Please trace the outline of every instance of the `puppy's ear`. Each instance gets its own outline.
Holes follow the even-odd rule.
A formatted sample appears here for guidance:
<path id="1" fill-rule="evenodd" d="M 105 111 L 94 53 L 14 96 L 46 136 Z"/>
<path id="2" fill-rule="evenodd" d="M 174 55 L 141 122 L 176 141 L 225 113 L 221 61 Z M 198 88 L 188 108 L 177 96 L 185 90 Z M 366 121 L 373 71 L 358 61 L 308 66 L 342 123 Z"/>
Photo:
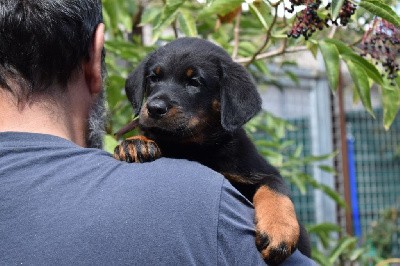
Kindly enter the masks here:
<path id="1" fill-rule="evenodd" d="M 221 71 L 222 69 L 220 86 L 221 104 L 221 123 L 224 129 L 232 132 L 243 125 L 258 113 L 261 109 L 261 98 L 257 90 L 255 83 L 250 75 L 244 67 L 232 61 L 228 62 L 223 61 L 221 64 Z"/>
<path id="2" fill-rule="evenodd" d="M 127 96 L 133 107 L 135 116 L 139 114 L 142 104 L 146 87 L 146 76 L 145 70 L 147 62 L 147 58 L 143 60 L 133 72 L 129 74 L 125 84 L 125 91 Z"/>

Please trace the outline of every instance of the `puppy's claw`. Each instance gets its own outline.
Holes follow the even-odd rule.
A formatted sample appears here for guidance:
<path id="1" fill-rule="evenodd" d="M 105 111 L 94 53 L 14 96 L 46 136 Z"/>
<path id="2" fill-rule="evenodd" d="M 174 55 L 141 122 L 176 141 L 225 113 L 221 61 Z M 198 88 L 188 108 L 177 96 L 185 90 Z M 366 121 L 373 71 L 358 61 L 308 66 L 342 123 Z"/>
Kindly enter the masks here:
<path id="1" fill-rule="evenodd" d="M 140 163 L 153 161 L 161 157 L 161 152 L 157 144 L 153 141 L 143 136 L 134 136 L 123 141 L 114 149 L 114 153 L 113 157 L 118 160 L 123 161 L 130 163 Z"/>

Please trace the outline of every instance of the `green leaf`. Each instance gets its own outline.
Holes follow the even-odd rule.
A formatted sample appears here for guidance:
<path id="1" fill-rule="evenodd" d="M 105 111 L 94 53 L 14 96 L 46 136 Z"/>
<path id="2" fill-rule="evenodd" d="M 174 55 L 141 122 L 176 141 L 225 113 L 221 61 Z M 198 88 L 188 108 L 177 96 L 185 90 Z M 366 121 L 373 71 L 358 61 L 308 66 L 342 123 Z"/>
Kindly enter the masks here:
<path id="1" fill-rule="evenodd" d="M 331 223 L 320 223 L 320 224 L 309 226 L 308 225 L 307 230 L 311 233 L 315 233 L 322 232 L 326 233 L 333 232 L 340 232 L 342 228 L 338 225 Z"/>
<path id="2" fill-rule="evenodd" d="M 301 175 L 299 175 L 293 174 L 295 175 L 291 175 L 287 177 L 291 179 L 290 180 L 299 190 L 301 194 L 301 195 L 305 195 L 307 191 L 306 185 L 307 185 L 305 181 L 301 178 Z"/>
<path id="3" fill-rule="evenodd" d="M 261 13 L 258 9 L 254 4 L 249 4 L 249 6 L 251 10 L 256 16 L 260 22 L 263 26 L 265 30 L 268 30 L 268 24 Z"/>
<path id="4" fill-rule="evenodd" d="M 303 145 L 299 144 L 301 145 L 298 145 L 294 153 L 293 152 L 293 157 L 295 158 L 299 158 L 301 155 L 303 151 Z"/>
<path id="5" fill-rule="evenodd" d="M 368 77 L 365 70 L 357 64 L 354 62 L 345 58 L 344 58 L 353 81 L 355 84 L 358 93 L 365 109 L 374 117 L 375 117 L 372 107 L 370 91 L 370 85 Z"/>
<path id="6" fill-rule="evenodd" d="M 328 154 L 316 156 L 308 156 L 303 158 L 304 162 L 307 163 L 311 163 L 315 162 L 322 161 L 329 159 L 331 159 L 338 155 L 338 152 L 333 152 Z"/>
<path id="7" fill-rule="evenodd" d="M 333 264 L 337 260 L 340 255 L 348 249 L 349 249 L 357 243 L 357 238 L 353 237 L 345 237 L 341 239 L 340 239 L 339 243 L 331 253 L 329 257 L 329 262 Z"/>
<path id="8" fill-rule="evenodd" d="M 178 17 L 178 21 L 180 26 L 180 28 L 185 35 L 191 37 L 195 37 L 198 35 L 195 18 L 189 10 L 185 10 L 181 9 Z"/>
<path id="9" fill-rule="evenodd" d="M 130 2 L 122 0 L 102 0 L 103 7 L 103 11 L 104 21 L 106 24 L 109 34 L 114 35 L 119 32 L 122 26 L 126 29 L 132 29 L 132 18 L 131 20 L 132 13 L 134 13 L 137 6 L 136 2 Z"/>
<path id="10" fill-rule="evenodd" d="M 186 0 L 167 0 L 166 6 L 165 7 L 159 20 L 155 26 L 154 29 L 154 36 L 158 36 L 161 31 L 166 27 L 170 25 L 176 19 L 178 12 L 179 9 L 183 4 Z"/>
<path id="11" fill-rule="evenodd" d="M 126 99 L 126 97 L 124 93 L 125 79 L 123 77 L 115 75 L 110 75 L 107 79 L 107 101 L 109 104 L 110 108 L 112 108 L 118 104 L 121 101 Z"/>
<path id="12" fill-rule="evenodd" d="M 266 62 L 259 60 L 257 60 L 252 63 L 261 73 L 265 75 L 269 75 L 270 73 L 269 68 L 268 70 L 267 64 L 264 63 Z"/>
<path id="13" fill-rule="evenodd" d="M 346 201 L 342 198 L 340 194 L 335 191 L 335 190 L 328 186 L 319 184 L 318 187 L 321 191 L 322 191 L 328 196 L 332 199 L 339 205 L 344 208 L 347 206 Z"/>
<path id="14" fill-rule="evenodd" d="M 332 264 L 327 261 L 326 256 L 326 255 L 322 253 L 322 252 L 317 249 L 313 247 L 312 250 L 312 258 L 319 264 L 317 265 L 326 266 L 332 266 Z"/>
<path id="15" fill-rule="evenodd" d="M 141 24 L 148 24 L 154 22 L 157 17 L 161 16 L 162 10 L 161 8 L 153 7 L 145 9 L 141 18 Z"/>
<path id="16" fill-rule="evenodd" d="M 360 97 L 356 88 L 354 87 L 356 86 L 352 86 L 353 88 L 352 87 L 353 95 L 353 104 L 356 105 L 360 102 Z"/>
<path id="17" fill-rule="evenodd" d="M 351 61 L 355 63 L 364 70 L 371 79 L 379 85 L 383 85 L 383 80 L 379 72 L 375 66 L 365 59 L 359 55 L 354 52 L 354 51 L 341 41 L 333 39 L 324 39 L 323 42 L 324 42 L 335 45 L 341 57 L 346 61 Z"/>
<path id="18" fill-rule="evenodd" d="M 323 247 L 326 249 L 331 246 L 332 234 L 334 232 L 340 232 L 341 230 L 342 229 L 338 226 L 330 223 L 324 223 L 320 224 L 308 226 L 308 232 L 318 237 Z M 334 226 L 338 227 L 338 229 L 332 228 Z M 325 261 L 327 261 L 326 256 L 325 257 Z"/>
<path id="19" fill-rule="evenodd" d="M 113 153 L 115 148 L 118 144 L 118 141 L 112 136 L 108 134 L 104 136 L 104 145 L 103 149 L 108 152 L 111 153 Z"/>
<path id="20" fill-rule="evenodd" d="M 243 0 L 214 0 L 210 5 L 202 10 L 199 15 L 199 18 L 203 19 L 216 14 L 221 15 L 225 15 L 242 5 Z"/>
<path id="21" fill-rule="evenodd" d="M 338 50 L 340 54 L 350 54 L 354 53 L 352 49 L 346 44 L 336 39 L 325 39 L 322 41 L 329 43 L 334 44 Z"/>
<path id="22" fill-rule="evenodd" d="M 332 0 L 331 5 L 331 15 L 332 19 L 336 19 L 338 16 L 341 8 L 343 4 L 344 0 Z"/>
<path id="23" fill-rule="evenodd" d="M 349 254 L 349 259 L 352 261 L 354 261 L 361 257 L 363 253 L 364 254 L 367 251 L 366 248 L 358 248 L 356 249 L 351 251 L 350 256 Z"/>
<path id="24" fill-rule="evenodd" d="M 291 71 L 287 70 L 284 71 L 284 72 L 289 78 L 291 80 L 295 83 L 296 86 L 300 87 L 300 80 L 298 76 L 298 75 Z"/>
<path id="25" fill-rule="evenodd" d="M 355 63 L 360 67 L 362 67 L 370 78 L 379 85 L 383 85 L 383 79 L 377 68 L 372 64 L 361 56 L 357 54 L 353 53 L 346 53 L 342 55 L 341 55 L 343 59 L 354 62 Z"/>
<path id="26" fill-rule="evenodd" d="M 382 94 L 383 112 L 384 128 L 388 131 L 390 127 L 399 111 L 400 107 L 400 89 L 391 87 L 389 86 L 391 85 L 387 84 L 383 86 L 382 87 Z"/>
<path id="27" fill-rule="evenodd" d="M 395 77 L 395 80 L 394 80 L 397 85 L 397 88 L 400 89 L 400 74 L 399 77 L 398 75 L 396 79 Z"/>
<path id="28" fill-rule="evenodd" d="M 318 50 L 318 43 L 314 43 L 314 42 L 309 41 L 305 43 L 307 48 L 312 54 L 314 58 L 317 58 Z M 286 37 L 287 39 L 287 34 Z"/>
<path id="29" fill-rule="evenodd" d="M 372 14 L 382 18 L 391 23 L 396 27 L 400 27 L 400 20 L 399 16 L 395 13 L 395 11 L 391 9 L 391 7 L 382 2 L 378 0 L 364 0 L 359 3 L 359 6 L 365 9 Z"/>
<path id="30" fill-rule="evenodd" d="M 336 174 L 336 170 L 332 167 L 327 165 L 320 165 L 319 167 L 322 171 L 333 174 Z"/>
<path id="31" fill-rule="evenodd" d="M 320 43 L 319 41 L 319 47 L 323 57 L 325 63 L 326 73 L 329 83 L 330 87 L 332 91 L 336 92 L 336 91 L 338 87 L 339 77 L 339 52 L 336 46 L 336 45 L 333 44 L 325 41 L 321 41 Z"/>
<path id="32" fill-rule="evenodd" d="M 326 185 L 322 184 L 318 182 L 314 179 L 312 178 L 308 178 L 307 182 L 312 186 L 315 188 L 319 189 L 336 202 L 336 203 L 345 208 L 347 205 L 345 201 L 338 192 L 337 192 L 330 187 Z"/>

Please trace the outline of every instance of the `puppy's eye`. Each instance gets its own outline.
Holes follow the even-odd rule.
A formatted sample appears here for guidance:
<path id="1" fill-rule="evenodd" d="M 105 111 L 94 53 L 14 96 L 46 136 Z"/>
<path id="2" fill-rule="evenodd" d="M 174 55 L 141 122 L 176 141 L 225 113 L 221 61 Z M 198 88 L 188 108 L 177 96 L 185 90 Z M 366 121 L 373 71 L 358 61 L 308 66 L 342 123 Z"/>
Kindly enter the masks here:
<path id="1" fill-rule="evenodd" d="M 192 78 L 188 80 L 188 84 L 186 85 L 196 87 L 200 87 L 202 84 L 199 78 Z"/>
<path id="2" fill-rule="evenodd" d="M 156 82 L 160 81 L 160 76 L 154 73 L 152 73 L 148 75 L 147 78 L 152 82 Z"/>

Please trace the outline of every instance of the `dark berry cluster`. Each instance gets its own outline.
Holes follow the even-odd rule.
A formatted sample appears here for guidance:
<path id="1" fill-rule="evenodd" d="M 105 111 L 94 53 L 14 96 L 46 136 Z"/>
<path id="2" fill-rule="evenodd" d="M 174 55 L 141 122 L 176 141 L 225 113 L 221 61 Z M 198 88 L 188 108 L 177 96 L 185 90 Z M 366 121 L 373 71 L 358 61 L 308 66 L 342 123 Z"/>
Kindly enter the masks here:
<path id="1" fill-rule="evenodd" d="M 357 7 L 355 4 L 348 0 L 345 0 L 339 12 L 338 18 L 335 20 L 340 19 L 340 23 L 342 26 L 346 26 L 350 21 L 351 16 L 354 14 Z M 336 20 L 334 23 L 336 22 L 337 24 Z"/>
<path id="2" fill-rule="evenodd" d="M 380 18 L 376 18 L 373 23 L 371 28 L 364 34 L 361 44 L 362 56 L 366 56 L 369 55 L 376 63 L 381 65 L 386 73 L 387 78 L 392 80 L 396 78 L 400 69 L 399 62 L 395 61 L 400 57 L 400 29 L 387 21 Z"/>
<path id="3" fill-rule="evenodd" d="M 296 14 L 295 22 L 291 30 L 288 34 L 289 37 L 297 38 L 302 35 L 307 40 L 317 29 L 322 30 L 326 24 L 326 20 L 320 18 L 317 12 L 321 4 L 321 0 L 312 1 L 314 0 L 309 0 L 306 4 L 306 8 Z M 294 10 L 294 1 L 290 3 L 292 3 L 291 10 Z M 295 2 L 300 2 L 299 0 Z"/>
<path id="4" fill-rule="evenodd" d="M 325 18 L 321 18 L 318 12 L 321 5 L 321 0 L 290 0 L 291 4 L 291 7 L 285 9 L 289 12 L 293 12 L 295 6 L 305 5 L 305 9 L 296 13 L 296 17 L 293 25 L 291 29 L 288 34 L 289 37 L 297 38 L 301 36 L 304 36 L 306 40 L 317 30 L 321 30 L 325 27 L 329 27 L 330 23 L 336 25 L 347 25 L 355 11 L 357 6 L 348 0 L 344 0 L 343 4 L 340 10 L 338 17 L 334 20 L 330 17 L 329 13 Z M 331 8 L 330 2 L 325 8 L 327 10 Z"/>

